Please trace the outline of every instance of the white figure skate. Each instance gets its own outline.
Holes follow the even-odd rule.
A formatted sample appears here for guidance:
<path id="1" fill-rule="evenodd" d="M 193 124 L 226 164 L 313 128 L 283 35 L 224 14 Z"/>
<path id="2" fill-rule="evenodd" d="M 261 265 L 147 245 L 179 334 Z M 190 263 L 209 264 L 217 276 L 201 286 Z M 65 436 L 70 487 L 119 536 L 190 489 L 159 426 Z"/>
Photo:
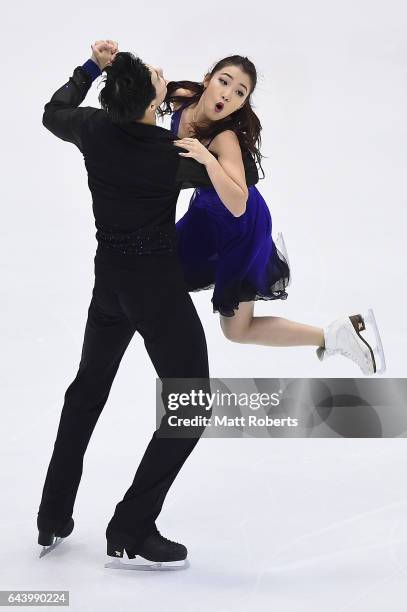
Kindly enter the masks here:
<path id="1" fill-rule="evenodd" d="M 278 250 L 281 252 L 285 259 L 290 270 L 290 276 L 288 284 L 287 282 L 287 287 L 291 284 L 292 278 L 292 273 L 287 250 L 283 235 L 281 232 L 278 232 L 277 236 L 274 242 Z"/>
<path id="2" fill-rule="evenodd" d="M 368 314 L 364 317 L 360 314 L 343 317 L 335 321 L 323 329 L 325 342 L 325 347 L 318 347 L 316 351 L 318 357 L 321 361 L 337 353 L 349 358 L 359 365 L 362 371 L 366 375 L 372 375 L 375 373 L 383 373 L 386 368 L 384 352 L 380 336 L 374 315 L 372 309 L 368 309 Z M 371 325 L 375 340 L 374 348 L 361 336 L 360 332 L 366 330 L 367 325 Z M 377 361 L 378 359 L 380 363 L 378 368 Z"/>

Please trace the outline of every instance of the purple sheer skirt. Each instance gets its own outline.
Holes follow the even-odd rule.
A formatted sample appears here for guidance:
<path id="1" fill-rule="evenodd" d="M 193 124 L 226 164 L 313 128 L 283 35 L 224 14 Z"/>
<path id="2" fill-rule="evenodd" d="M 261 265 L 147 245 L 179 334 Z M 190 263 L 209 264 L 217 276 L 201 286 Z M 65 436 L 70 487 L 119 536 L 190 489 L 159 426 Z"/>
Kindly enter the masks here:
<path id="1" fill-rule="evenodd" d="M 290 272 L 288 259 L 276 245 L 272 238 L 272 222 L 270 212 L 265 201 L 255 186 L 251 185 L 245 213 L 239 217 L 234 217 L 221 201 L 214 188 L 201 188 L 194 190 L 187 213 L 176 223 L 180 258 L 189 292 L 213 288 L 212 302 L 214 311 L 229 317 L 234 315 L 241 302 L 264 300 L 287 299 L 287 294 L 285 290 L 290 280 Z"/>

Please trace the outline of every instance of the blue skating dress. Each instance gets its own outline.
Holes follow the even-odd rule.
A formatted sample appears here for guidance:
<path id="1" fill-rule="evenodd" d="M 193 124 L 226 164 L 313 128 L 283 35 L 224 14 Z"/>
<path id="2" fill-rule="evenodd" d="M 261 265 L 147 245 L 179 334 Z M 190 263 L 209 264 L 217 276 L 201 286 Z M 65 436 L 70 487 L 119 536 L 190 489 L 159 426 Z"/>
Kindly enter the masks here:
<path id="1" fill-rule="evenodd" d="M 288 259 L 276 246 L 272 238 L 272 220 L 267 204 L 255 186 L 250 186 L 245 214 L 235 218 L 222 202 L 214 188 L 197 188 L 192 195 L 187 212 L 176 224 L 179 253 L 187 285 L 189 292 L 213 288 L 212 302 L 214 311 L 224 316 L 233 317 L 241 302 L 260 300 L 287 299 L 286 288 L 290 279 Z M 188 102 L 172 113 L 171 124 L 171 133 L 177 137 L 182 112 Z"/>

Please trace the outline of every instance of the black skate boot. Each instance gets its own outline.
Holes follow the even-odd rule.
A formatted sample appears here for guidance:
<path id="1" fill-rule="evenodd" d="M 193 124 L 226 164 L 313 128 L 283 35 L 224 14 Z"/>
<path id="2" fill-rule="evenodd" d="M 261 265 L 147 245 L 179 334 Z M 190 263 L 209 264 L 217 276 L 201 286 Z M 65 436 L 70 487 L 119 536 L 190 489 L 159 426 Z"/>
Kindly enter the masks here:
<path id="1" fill-rule="evenodd" d="M 37 517 L 37 526 L 39 531 L 38 542 L 43 548 L 40 554 L 40 558 L 55 548 L 61 541 L 72 533 L 74 526 L 74 521 L 72 517 L 66 521 L 57 525 L 54 524 L 50 521 Z"/>
<path id="2" fill-rule="evenodd" d="M 107 540 L 107 555 L 115 558 L 115 562 L 110 562 L 104 567 L 111 569 L 158 570 L 168 570 L 185 569 L 190 566 L 187 557 L 187 548 L 183 545 L 172 541 L 164 537 L 157 530 L 146 538 L 139 547 L 134 547 L 126 545 L 115 544 L 113 540 Z M 137 563 L 122 562 L 124 551 L 130 561 L 138 556 Z"/>

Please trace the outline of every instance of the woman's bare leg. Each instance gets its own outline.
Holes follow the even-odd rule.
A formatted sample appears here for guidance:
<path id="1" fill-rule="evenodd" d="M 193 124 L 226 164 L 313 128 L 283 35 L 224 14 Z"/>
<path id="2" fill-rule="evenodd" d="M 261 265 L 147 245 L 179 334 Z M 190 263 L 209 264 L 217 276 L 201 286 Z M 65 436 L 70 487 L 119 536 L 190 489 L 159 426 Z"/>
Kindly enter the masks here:
<path id="1" fill-rule="evenodd" d="M 322 328 L 296 322 L 281 317 L 269 316 L 253 317 L 254 309 L 254 302 L 241 302 L 233 317 L 228 317 L 220 316 L 221 327 L 226 338 L 234 342 L 272 346 L 301 346 L 306 345 L 324 347 L 324 337 Z"/>

